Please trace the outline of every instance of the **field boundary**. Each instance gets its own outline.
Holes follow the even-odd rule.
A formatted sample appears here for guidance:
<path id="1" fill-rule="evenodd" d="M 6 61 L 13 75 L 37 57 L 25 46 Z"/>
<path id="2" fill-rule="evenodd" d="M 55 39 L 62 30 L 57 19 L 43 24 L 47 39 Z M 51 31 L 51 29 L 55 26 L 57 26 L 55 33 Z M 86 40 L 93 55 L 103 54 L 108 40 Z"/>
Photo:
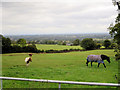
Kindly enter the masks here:
<path id="1" fill-rule="evenodd" d="M 3 85 L 2 80 L 12 80 L 25 81 L 33 81 L 38 82 L 51 83 L 58 83 L 59 84 L 58 88 L 60 89 L 61 88 L 61 84 L 69 84 L 82 85 L 88 85 L 101 86 L 107 86 L 120 87 L 120 84 L 112 83 L 104 83 L 90 82 L 78 82 L 70 81 L 66 81 L 52 80 L 38 79 L 33 79 L 21 78 L 7 77 L 0 77 L 1 83 L 1 90 L 3 90 Z"/>

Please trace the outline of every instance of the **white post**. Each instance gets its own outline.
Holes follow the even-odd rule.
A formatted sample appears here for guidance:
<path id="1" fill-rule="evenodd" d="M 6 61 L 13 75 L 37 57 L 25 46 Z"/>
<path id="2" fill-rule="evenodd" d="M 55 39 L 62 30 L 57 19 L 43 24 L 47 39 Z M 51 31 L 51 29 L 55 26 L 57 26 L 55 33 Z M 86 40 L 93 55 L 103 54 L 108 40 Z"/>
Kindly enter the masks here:
<path id="1" fill-rule="evenodd" d="M 2 84 L 2 78 L 1 81 L 1 90 L 3 89 Z"/>
<path id="2" fill-rule="evenodd" d="M 59 83 L 59 90 L 61 89 L 61 83 Z"/>

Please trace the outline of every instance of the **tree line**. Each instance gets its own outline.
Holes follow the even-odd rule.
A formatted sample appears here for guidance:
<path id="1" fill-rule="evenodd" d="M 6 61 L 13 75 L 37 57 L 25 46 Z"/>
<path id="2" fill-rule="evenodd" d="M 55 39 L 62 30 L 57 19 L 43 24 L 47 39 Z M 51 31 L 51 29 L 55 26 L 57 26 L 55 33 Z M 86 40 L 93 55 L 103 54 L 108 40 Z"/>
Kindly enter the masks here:
<path id="1" fill-rule="evenodd" d="M 59 45 L 62 45 L 75 46 L 81 45 L 82 40 L 78 39 L 73 40 L 69 41 L 70 40 L 35 40 L 31 41 L 27 40 L 27 41 L 24 39 L 18 39 L 17 41 L 13 40 L 12 39 L 12 44 L 21 44 L 18 42 L 21 42 L 20 40 L 24 40 L 22 42 L 25 42 L 24 41 L 28 44 L 50 44 L 55 45 L 53 44 L 57 45 L 55 44 Z M 99 40 L 94 40 L 95 43 L 97 45 L 93 47 L 98 48 L 102 47 L 100 46 L 105 46 L 105 48 L 112 48 L 114 45 L 114 43 L 111 38 L 111 40 L 105 39 L 107 40 L 103 40 L 99 39 L 101 40 L 97 39 Z M 108 40 L 106 41 L 112 43 L 112 46 L 111 47 L 107 46 L 104 45 L 104 41 Z M 84 38 L 86 39 L 82 39 L 85 40 L 90 38 L 88 38 Z M 88 41 L 92 42 L 90 40 Z M 89 39 L 92 39 L 93 40 L 92 38 Z M 111 45 L 111 44 L 110 43 L 110 45 Z M 83 46 L 84 46 L 84 45 L 83 44 Z"/>
<path id="2" fill-rule="evenodd" d="M 7 38 L 1 35 L 1 40 L 2 38 L 1 42 L 2 40 L 2 46 L 1 44 L 2 48 L 2 53 L 14 53 L 27 52 L 31 52 L 36 53 L 38 51 L 35 44 L 26 45 L 26 40 L 24 39 L 19 39 L 16 44 L 12 44 L 12 40 L 11 42 L 10 38 Z"/>
<path id="3" fill-rule="evenodd" d="M 27 41 L 23 38 L 17 40 L 16 42 L 11 40 L 10 38 L 7 38 L 1 35 L 1 39 L 0 39 L 2 42 L 2 46 L 1 44 L 2 48 L 2 53 L 18 53 L 25 52 L 40 53 L 60 53 L 64 52 L 77 51 L 91 50 L 100 49 L 101 47 L 102 46 L 103 46 L 107 49 L 113 49 L 116 45 L 117 44 L 113 43 L 109 40 L 105 40 L 104 42 L 96 41 L 95 41 L 91 38 L 86 38 L 81 41 L 78 39 L 75 40 L 71 43 L 68 44 L 71 46 L 78 46 L 78 45 L 84 48 L 82 50 L 78 49 L 72 49 L 56 50 L 38 50 L 35 44 L 36 44 L 35 42 L 31 42 Z M 50 42 L 52 43 L 47 43 L 47 42 L 46 40 L 46 44 L 55 44 L 64 45 L 68 45 L 67 42 L 63 41 L 59 42 L 62 44 L 56 43 L 54 42 L 56 41 L 51 41 L 53 42 L 49 41 Z"/>

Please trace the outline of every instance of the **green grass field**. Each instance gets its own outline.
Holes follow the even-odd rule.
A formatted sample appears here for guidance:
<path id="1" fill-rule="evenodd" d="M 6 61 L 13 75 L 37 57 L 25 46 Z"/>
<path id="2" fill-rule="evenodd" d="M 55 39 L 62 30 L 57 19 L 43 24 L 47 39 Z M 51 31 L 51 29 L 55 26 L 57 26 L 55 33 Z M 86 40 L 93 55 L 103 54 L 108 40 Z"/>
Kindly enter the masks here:
<path id="1" fill-rule="evenodd" d="M 114 50 L 90 50 L 92 51 L 73 52 L 66 53 L 42 54 L 33 54 L 32 60 L 33 58 L 33 60 L 27 68 L 24 61 L 24 60 L 27 56 L 28 58 L 28 53 L 17 53 L 3 54 L 2 57 L 2 72 L 3 76 L 8 77 L 30 78 L 37 79 L 41 79 L 58 80 L 69 81 L 88 82 L 92 82 L 111 83 L 115 83 L 119 82 L 115 79 L 115 74 L 119 75 L 118 74 L 118 63 L 114 58 Z M 3 87 L 6 88 L 58 88 L 58 84 L 48 83 L 32 82 L 14 81 L 8 80 L 4 80 L 3 83 Z M 86 57 L 91 54 L 97 54 L 95 55 L 102 54 L 108 55 L 111 59 L 111 63 L 109 64 L 106 60 L 105 63 L 107 67 L 108 68 L 103 68 L 105 67 L 101 64 L 99 68 L 97 67 L 97 63 L 93 63 L 93 67 L 90 66 L 90 62 L 88 68 L 86 65 Z M 107 86 L 96 86 L 78 85 L 74 85 L 62 84 L 61 87 L 64 88 L 110 88 Z"/>
<path id="2" fill-rule="evenodd" d="M 51 50 L 49 49 L 57 50 L 70 49 L 82 49 L 82 47 L 80 46 L 72 46 L 60 45 L 53 45 L 41 44 L 36 44 L 36 47 L 40 50 Z"/>

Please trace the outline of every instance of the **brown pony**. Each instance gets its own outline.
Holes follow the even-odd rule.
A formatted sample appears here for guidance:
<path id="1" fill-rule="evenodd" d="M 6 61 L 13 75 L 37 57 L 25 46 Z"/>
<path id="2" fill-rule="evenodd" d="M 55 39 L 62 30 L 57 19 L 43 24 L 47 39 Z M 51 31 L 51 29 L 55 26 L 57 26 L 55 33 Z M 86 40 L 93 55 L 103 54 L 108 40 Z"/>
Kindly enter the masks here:
<path id="1" fill-rule="evenodd" d="M 29 54 L 30 57 L 25 58 L 26 66 L 28 66 L 30 61 L 32 62 L 32 54 Z"/>

